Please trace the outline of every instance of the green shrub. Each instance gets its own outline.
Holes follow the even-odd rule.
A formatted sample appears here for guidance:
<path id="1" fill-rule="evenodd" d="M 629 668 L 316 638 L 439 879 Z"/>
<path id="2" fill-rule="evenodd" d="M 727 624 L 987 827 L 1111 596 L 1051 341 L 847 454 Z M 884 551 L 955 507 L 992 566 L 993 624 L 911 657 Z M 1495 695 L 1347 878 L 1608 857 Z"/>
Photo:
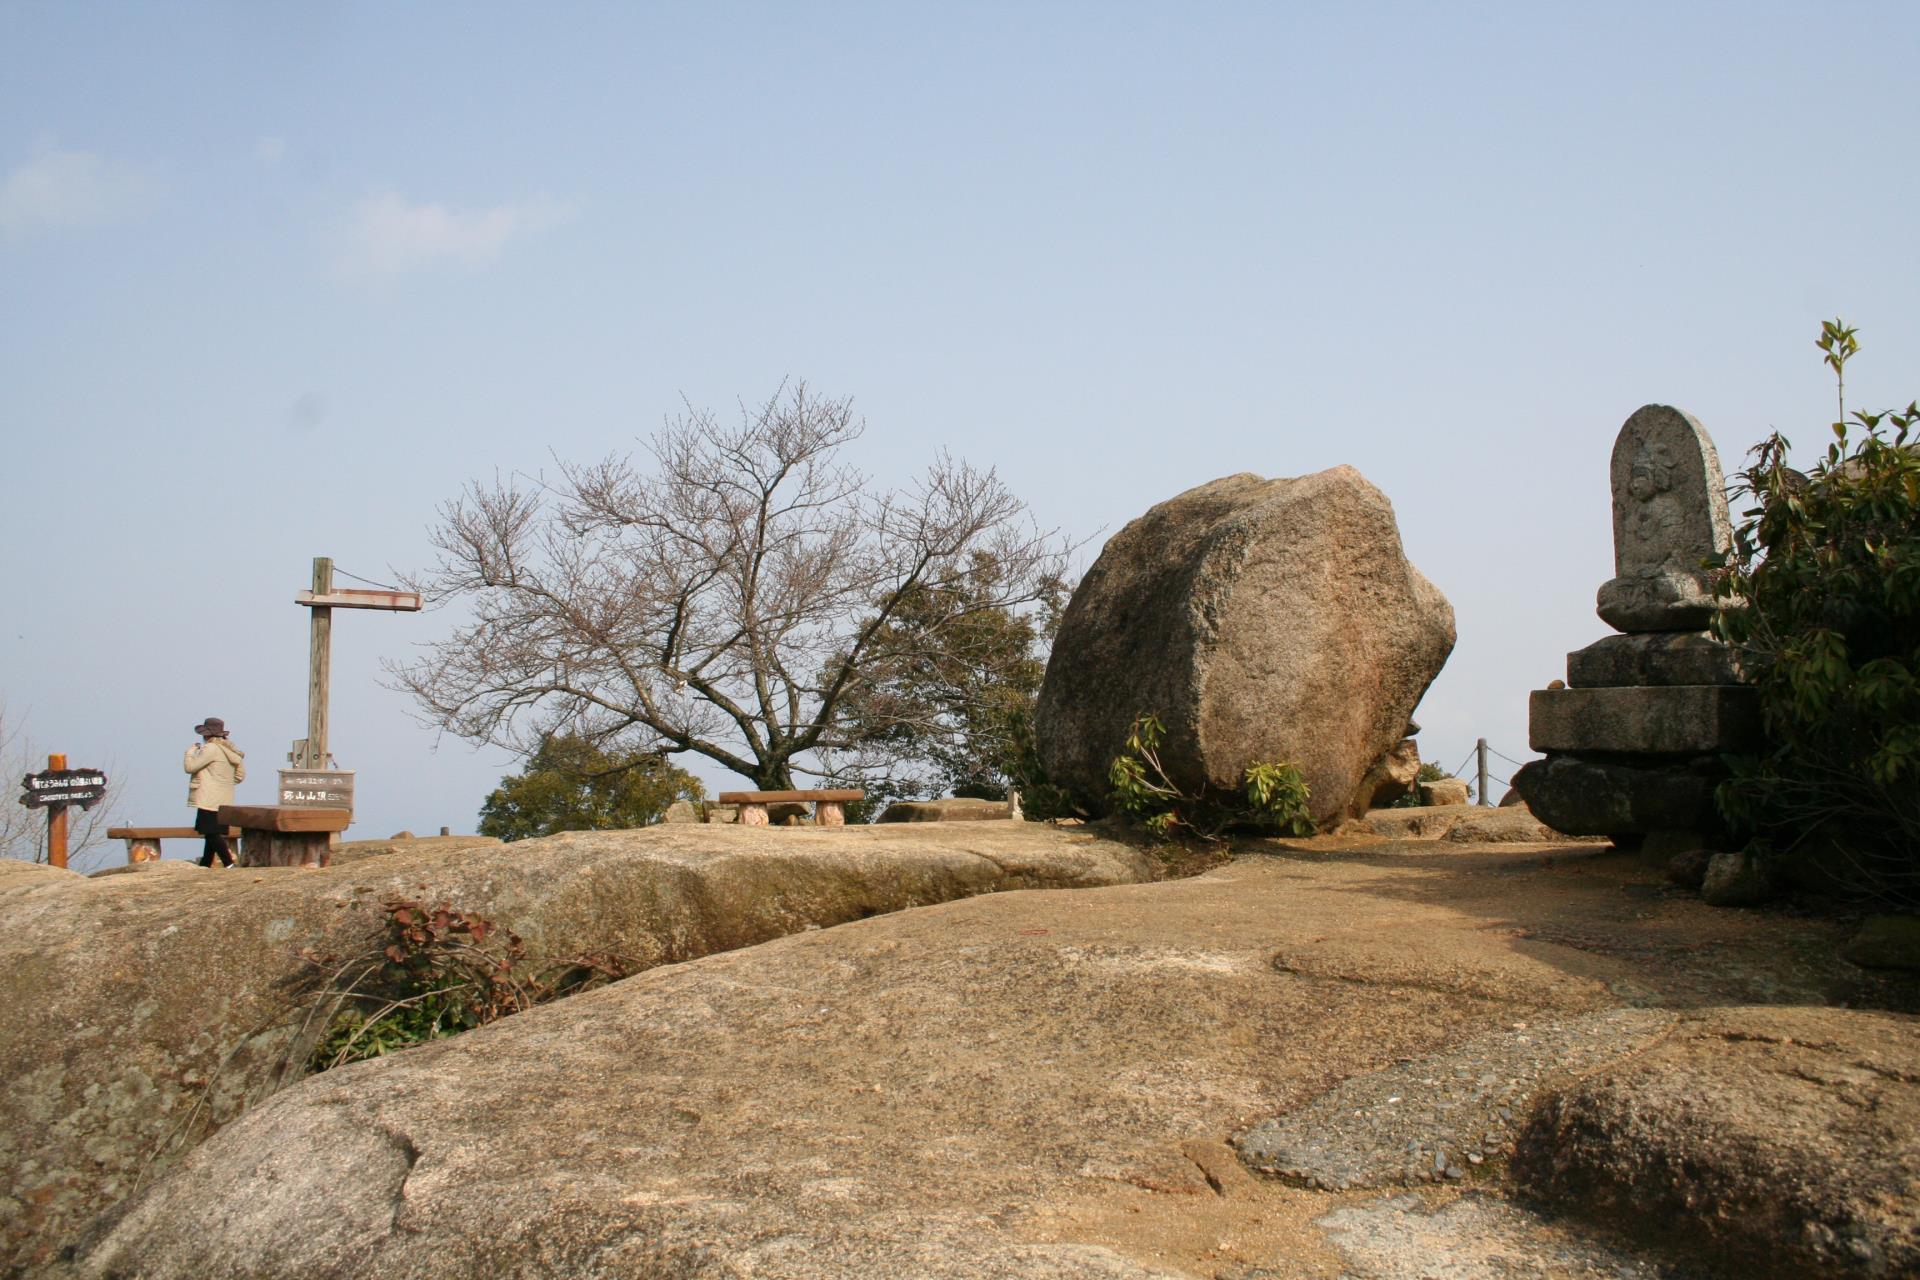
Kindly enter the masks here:
<path id="1" fill-rule="evenodd" d="M 1728 759 L 1734 776 L 1718 790 L 1721 809 L 1762 858 L 1810 861 L 1824 877 L 1871 896 L 1910 904 L 1920 900 L 1920 452 L 1908 441 L 1920 419 L 1920 402 L 1898 412 L 1845 414 L 1844 365 L 1858 348 L 1854 330 L 1837 321 L 1824 324 L 1818 344 L 1838 379 L 1841 419 L 1832 424 L 1833 441 L 1809 475 L 1786 466 L 1789 442 L 1776 431 L 1753 449 L 1734 491 L 1754 498 L 1734 531 L 1734 548 L 1715 589 L 1722 602 L 1714 632 L 1736 648 L 1744 669 L 1759 691 L 1765 734 L 1762 752 Z"/>
<path id="2" fill-rule="evenodd" d="M 1293 765 L 1284 763 L 1255 763 L 1246 769 L 1239 795 L 1187 794 L 1167 776 L 1157 752 L 1165 730 L 1157 716 L 1144 713 L 1132 723 L 1124 752 L 1113 760 L 1108 771 L 1116 810 L 1160 837 L 1168 837 L 1182 832 L 1210 840 L 1229 827 L 1292 836 L 1311 836 L 1315 826 L 1308 812 L 1309 788 Z"/>

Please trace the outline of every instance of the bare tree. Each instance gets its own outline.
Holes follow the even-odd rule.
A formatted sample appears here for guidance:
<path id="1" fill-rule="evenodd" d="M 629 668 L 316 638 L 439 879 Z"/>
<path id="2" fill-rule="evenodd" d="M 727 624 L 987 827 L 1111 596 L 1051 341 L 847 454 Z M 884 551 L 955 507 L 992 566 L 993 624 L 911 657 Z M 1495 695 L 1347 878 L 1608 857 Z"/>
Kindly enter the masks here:
<path id="1" fill-rule="evenodd" d="M 396 685 L 413 694 L 428 721 L 463 738 L 527 751 L 561 728 L 629 749 L 705 756 L 765 789 L 790 789 L 796 773 L 853 781 L 886 767 L 891 739 L 932 712 L 905 699 L 877 714 L 869 675 L 900 662 L 902 643 L 936 644 L 944 627 L 983 609 L 1020 609 L 1042 598 L 1063 567 L 1066 550 L 1055 533 L 1042 532 L 996 476 L 943 455 L 906 491 L 880 492 L 840 456 L 863 432 L 850 400 L 819 398 L 797 382 L 729 426 L 692 407 L 649 441 L 650 468 L 622 455 L 587 465 L 560 464 L 559 480 L 476 483 L 442 509 L 432 535 L 438 562 L 410 582 L 434 603 L 465 601 L 473 617 L 418 661 L 388 667 Z M 888 626 L 909 603 L 920 611 L 913 629 Z"/>

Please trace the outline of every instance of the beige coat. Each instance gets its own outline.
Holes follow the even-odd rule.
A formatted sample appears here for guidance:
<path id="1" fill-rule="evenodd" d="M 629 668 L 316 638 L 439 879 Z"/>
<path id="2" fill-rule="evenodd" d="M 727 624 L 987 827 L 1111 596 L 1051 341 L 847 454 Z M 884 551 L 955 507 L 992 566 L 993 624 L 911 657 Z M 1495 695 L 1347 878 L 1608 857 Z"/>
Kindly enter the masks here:
<path id="1" fill-rule="evenodd" d="M 196 809 L 214 810 L 233 802 L 235 785 L 245 778 L 244 753 L 225 738 L 217 738 L 189 747 L 184 756 L 184 769 L 189 775 L 189 804 Z"/>

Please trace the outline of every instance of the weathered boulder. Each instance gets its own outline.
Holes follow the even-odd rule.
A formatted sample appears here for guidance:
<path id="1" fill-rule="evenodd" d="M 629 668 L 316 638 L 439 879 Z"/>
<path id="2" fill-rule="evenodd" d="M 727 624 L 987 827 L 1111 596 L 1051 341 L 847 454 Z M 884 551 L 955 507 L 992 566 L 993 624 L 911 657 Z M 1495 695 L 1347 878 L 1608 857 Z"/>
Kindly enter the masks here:
<path id="1" fill-rule="evenodd" d="M 692 802 L 682 799 L 671 803 L 662 815 L 661 822 L 671 824 L 697 824 L 702 820 L 699 811 Z"/>
<path id="2" fill-rule="evenodd" d="M 1753 906 L 1770 899 L 1776 892 L 1774 881 L 1766 866 L 1745 851 L 1715 851 L 1708 857 L 1700 888 L 1703 899 L 1711 905 L 1729 907 Z"/>
<path id="3" fill-rule="evenodd" d="M 1842 950 L 1843 957 L 1863 968 L 1920 972 L 1920 917 L 1908 916 L 1877 915 L 1868 917 Z"/>
<path id="4" fill-rule="evenodd" d="M 1239 791 L 1246 767 L 1259 762 L 1292 762 L 1311 788 L 1311 815 L 1323 822 L 1348 812 L 1369 770 L 1402 741 L 1410 714 L 1442 666 L 1455 640 L 1452 610 L 1440 592 L 1407 561 L 1388 499 L 1351 467 L 1343 466 L 1299 478 L 1270 480 L 1246 473 L 1210 482 L 1152 508 L 1113 536 L 1075 592 L 1056 639 L 1036 713 L 1036 734 L 1044 768 L 1093 813 L 1107 809 L 1108 769 L 1138 715 L 1156 714 L 1167 730 L 1160 756 L 1174 782 L 1185 790 Z"/>
<path id="5" fill-rule="evenodd" d="M 578 832 L 503 845 L 493 840 L 369 842 L 329 869 L 206 870 L 174 859 L 99 878 L 0 859 L 0 1075 L 0 1270 L 43 1261 L 70 1242 L 81 1222 L 163 1172 L 212 1130 L 302 1075 L 319 991 L 300 947 L 347 957 L 368 950 L 384 935 L 383 899 L 393 895 L 447 904 L 516 931 L 534 956 L 552 959 L 598 954 L 636 971 L 907 907 L 994 891 L 1152 880 L 1155 866 L 1139 851 L 1088 834 L 1012 823 L 939 827 L 759 829 L 675 825 L 616 832 Z"/>
<path id="6" fill-rule="evenodd" d="M 1638 1232 L 1662 1229 L 1711 1253 L 1727 1274 L 1762 1277 L 1888 1277 L 1920 1274 L 1920 1063 L 1920 1019 L 1894 1014 L 1800 1007 L 1734 1007 L 1700 1015 L 1651 1052 L 1578 1081 L 1536 1111 L 1519 1142 L 1512 1169 L 1523 1185 L 1566 1209 Z"/>
<path id="7" fill-rule="evenodd" d="M 1458 778 L 1447 777 L 1418 783 L 1418 792 L 1422 806 L 1437 807 L 1467 805 L 1471 800 L 1469 784 Z"/>
<path id="8" fill-rule="evenodd" d="M 1463 844 L 1518 843 L 1571 843 L 1568 837 L 1541 824 L 1524 805 L 1495 807 L 1454 804 L 1442 806 L 1394 807 L 1374 810 L 1341 824 L 1332 834 L 1344 838 L 1369 838 L 1397 840 L 1443 840 Z"/>
<path id="9" fill-rule="evenodd" d="M 1012 817 L 1010 802 L 961 797 L 949 797 L 930 801 L 899 801 L 889 805 L 876 821 L 880 823 L 905 823 L 1004 820 Z"/>
<path id="10" fill-rule="evenodd" d="M 1417 741 L 1409 736 L 1375 762 L 1357 789 L 1349 811 L 1357 816 L 1372 809 L 1385 807 L 1409 794 L 1417 783 L 1421 762 Z"/>

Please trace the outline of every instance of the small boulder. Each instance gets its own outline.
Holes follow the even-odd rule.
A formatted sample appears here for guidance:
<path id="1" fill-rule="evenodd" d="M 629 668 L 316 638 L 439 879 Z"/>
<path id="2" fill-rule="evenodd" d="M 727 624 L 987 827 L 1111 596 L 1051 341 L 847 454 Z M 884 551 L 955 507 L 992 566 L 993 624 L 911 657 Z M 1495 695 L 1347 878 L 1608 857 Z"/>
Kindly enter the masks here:
<path id="1" fill-rule="evenodd" d="M 671 803 L 663 814 L 661 821 L 670 824 L 699 823 L 701 819 L 698 809 L 692 802 L 682 799 Z"/>
<path id="2" fill-rule="evenodd" d="M 1451 651 L 1455 637 L 1452 609 L 1440 592 L 1407 561 L 1388 499 L 1353 468 L 1342 466 L 1299 478 L 1270 480 L 1246 473 L 1213 481 L 1159 504 L 1115 534 L 1080 584 L 1063 618 L 1036 709 L 1035 735 L 1047 775 L 1096 816 L 1109 808 L 1109 768 L 1138 716 L 1155 714 L 1166 729 L 1159 758 L 1173 782 L 1187 792 L 1239 793 L 1250 764 L 1291 763 L 1310 787 L 1310 816 L 1324 824 L 1350 811 L 1364 778 L 1404 737 L 1410 715 Z"/>
<path id="3" fill-rule="evenodd" d="M 1715 852 L 1707 862 L 1701 886 L 1702 899 L 1711 905 L 1726 907 L 1752 906 L 1770 899 L 1775 891 L 1772 877 L 1763 865 L 1743 851 Z"/>
<path id="4" fill-rule="evenodd" d="M 1920 917 L 1881 915 L 1868 918 L 1857 933 L 1844 946 L 1841 954 L 1849 961 L 1864 968 L 1920 972 Z"/>
<path id="5" fill-rule="evenodd" d="M 1702 889 L 1713 854 L 1709 850 L 1698 847 L 1679 851 L 1672 854 L 1667 863 L 1667 877 L 1673 883 L 1681 887 L 1697 891 Z"/>
<path id="6" fill-rule="evenodd" d="M 1418 788 L 1421 804 L 1428 807 L 1439 807 L 1470 804 L 1470 785 L 1461 779 L 1448 777 L 1419 783 Z"/>

